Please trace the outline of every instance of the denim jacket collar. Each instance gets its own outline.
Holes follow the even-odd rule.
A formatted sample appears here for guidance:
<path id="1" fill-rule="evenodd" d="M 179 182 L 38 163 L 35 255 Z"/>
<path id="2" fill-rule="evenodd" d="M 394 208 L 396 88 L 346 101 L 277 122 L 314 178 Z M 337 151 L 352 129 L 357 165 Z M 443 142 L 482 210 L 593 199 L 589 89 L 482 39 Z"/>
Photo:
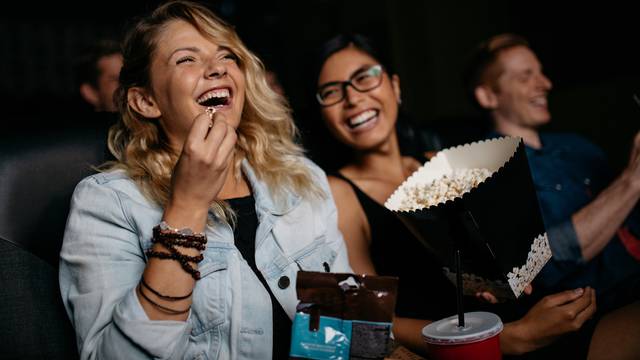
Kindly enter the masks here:
<path id="1" fill-rule="evenodd" d="M 291 189 L 282 189 L 282 196 L 278 199 L 274 199 L 273 194 L 268 188 L 267 184 L 258 178 L 255 172 L 246 158 L 242 162 L 242 169 L 248 180 L 252 188 L 256 204 L 260 209 L 273 215 L 281 216 L 293 210 L 302 200 L 301 196 L 291 191 Z"/>

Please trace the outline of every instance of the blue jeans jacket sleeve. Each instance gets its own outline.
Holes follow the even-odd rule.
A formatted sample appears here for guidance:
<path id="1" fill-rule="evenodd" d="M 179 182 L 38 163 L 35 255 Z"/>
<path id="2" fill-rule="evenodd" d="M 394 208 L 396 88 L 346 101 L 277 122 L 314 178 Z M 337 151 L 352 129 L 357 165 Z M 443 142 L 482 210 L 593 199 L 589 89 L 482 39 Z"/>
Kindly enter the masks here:
<path id="1" fill-rule="evenodd" d="M 150 321 L 140 304 L 134 290 L 146 265 L 139 241 L 133 226 L 123 211 L 121 195 L 114 190 L 97 182 L 95 177 L 84 179 L 78 186 L 74 193 L 61 253 L 60 268 L 60 284 L 64 305 L 75 327 L 81 359 L 114 359 L 155 358 L 162 359 L 179 358 L 187 344 L 190 329 L 187 322 L 173 321 Z"/>
<path id="2" fill-rule="evenodd" d="M 548 229 L 547 233 L 552 254 L 552 258 L 542 270 L 537 279 L 545 286 L 552 287 L 562 280 L 565 276 L 585 263 L 575 229 L 572 220 L 569 219 L 565 221 L 555 225 Z"/>

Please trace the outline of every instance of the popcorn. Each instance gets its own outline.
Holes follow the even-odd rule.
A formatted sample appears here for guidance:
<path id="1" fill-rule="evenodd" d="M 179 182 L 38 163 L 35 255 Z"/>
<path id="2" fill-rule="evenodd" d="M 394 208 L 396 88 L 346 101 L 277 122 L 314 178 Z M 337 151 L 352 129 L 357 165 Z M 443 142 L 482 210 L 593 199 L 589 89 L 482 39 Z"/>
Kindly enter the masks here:
<path id="1" fill-rule="evenodd" d="M 456 198 L 461 196 L 475 187 L 491 175 L 491 171 L 484 168 L 472 168 L 470 169 L 455 169 L 450 173 L 445 175 L 429 184 L 419 184 L 409 187 L 403 189 L 405 195 L 401 202 L 398 210 L 407 211 L 430 207 Z"/>
<path id="2" fill-rule="evenodd" d="M 524 264 L 519 268 L 514 267 L 507 275 L 508 282 L 516 295 L 517 297 L 523 292 L 525 287 L 530 283 L 541 270 L 547 262 L 552 256 L 548 240 L 547 233 L 544 233 L 535 238 L 532 244 L 525 264 Z"/>

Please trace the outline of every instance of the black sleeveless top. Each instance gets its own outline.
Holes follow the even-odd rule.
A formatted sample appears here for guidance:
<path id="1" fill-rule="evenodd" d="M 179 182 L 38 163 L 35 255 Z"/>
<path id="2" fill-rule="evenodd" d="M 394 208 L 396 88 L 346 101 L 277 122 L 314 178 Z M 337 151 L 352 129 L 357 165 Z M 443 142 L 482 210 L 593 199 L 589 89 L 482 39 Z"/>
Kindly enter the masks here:
<path id="1" fill-rule="evenodd" d="M 332 175 L 344 180 L 351 185 L 364 211 L 371 229 L 371 240 L 369 248 L 371 259 L 378 275 L 399 276 L 399 285 L 396 312 L 398 316 L 411 318 L 436 320 L 456 314 L 456 302 L 455 287 L 443 274 L 441 268 L 435 259 L 413 235 L 395 214 L 378 203 L 367 195 L 350 180 L 339 173 L 333 173 Z"/>
<path id="2" fill-rule="evenodd" d="M 238 217 L 234 231 L 234 242 L 241 254 L 268 292 L 271 299 L 273 321 L 273 344 L 272 359 L 287 359 L 289 356 L 292 323 L 281 305 L 274 296 L 266 281 L 257 267 L 255 260 L 255 242 L 258 220 L 255 208 L 255 202 L 253 196 L 249 196 L 240 198 L 228 199 L 227 201 Z"/>

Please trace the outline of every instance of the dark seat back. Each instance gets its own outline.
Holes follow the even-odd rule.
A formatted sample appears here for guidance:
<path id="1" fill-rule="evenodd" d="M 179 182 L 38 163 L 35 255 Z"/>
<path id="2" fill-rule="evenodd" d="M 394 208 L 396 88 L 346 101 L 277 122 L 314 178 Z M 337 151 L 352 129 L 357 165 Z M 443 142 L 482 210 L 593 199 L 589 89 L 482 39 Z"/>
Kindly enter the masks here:
<path id="1" fill-rule="evenodd" d="M 104 162 L 106 154 L 106 128 L 81 128 L 62 132 L 29 134 L 19 133 L 4 137 L 0 144 L 0 237 L 36 255 L 57 268 L 58 257 L 69 208 L 69 201 L 76 184 L 84 177 L 95 171 L 91 168 Z"/>
<path id="2" fill-rule="evenodd" d="M 103 126 L 55 132 L 37 133 L 26 131 L 3 135 L 0 139 L 0 281 L 0 357 L 16 359 L 73 359 L 78 357 L 74 333 L 62 304 L 58 283 L 58 261 L 71 195 L 77 183 L 84 177 L 94 172 L 93 167 L 105 162 L 107 127 Z"/>
<path id="3" fill-rule="evenodd" d="M 74 331 L 64 310 L 59 293 L 57 270 L 52 266 L 41 259 L 9 242 L 4 239 L 0 239 L 0 280 L 2 284 L 0 291 L 0 302 L 2 306 L 0 313 L 0 359 L 76 359 L 78 357 Z"/>

